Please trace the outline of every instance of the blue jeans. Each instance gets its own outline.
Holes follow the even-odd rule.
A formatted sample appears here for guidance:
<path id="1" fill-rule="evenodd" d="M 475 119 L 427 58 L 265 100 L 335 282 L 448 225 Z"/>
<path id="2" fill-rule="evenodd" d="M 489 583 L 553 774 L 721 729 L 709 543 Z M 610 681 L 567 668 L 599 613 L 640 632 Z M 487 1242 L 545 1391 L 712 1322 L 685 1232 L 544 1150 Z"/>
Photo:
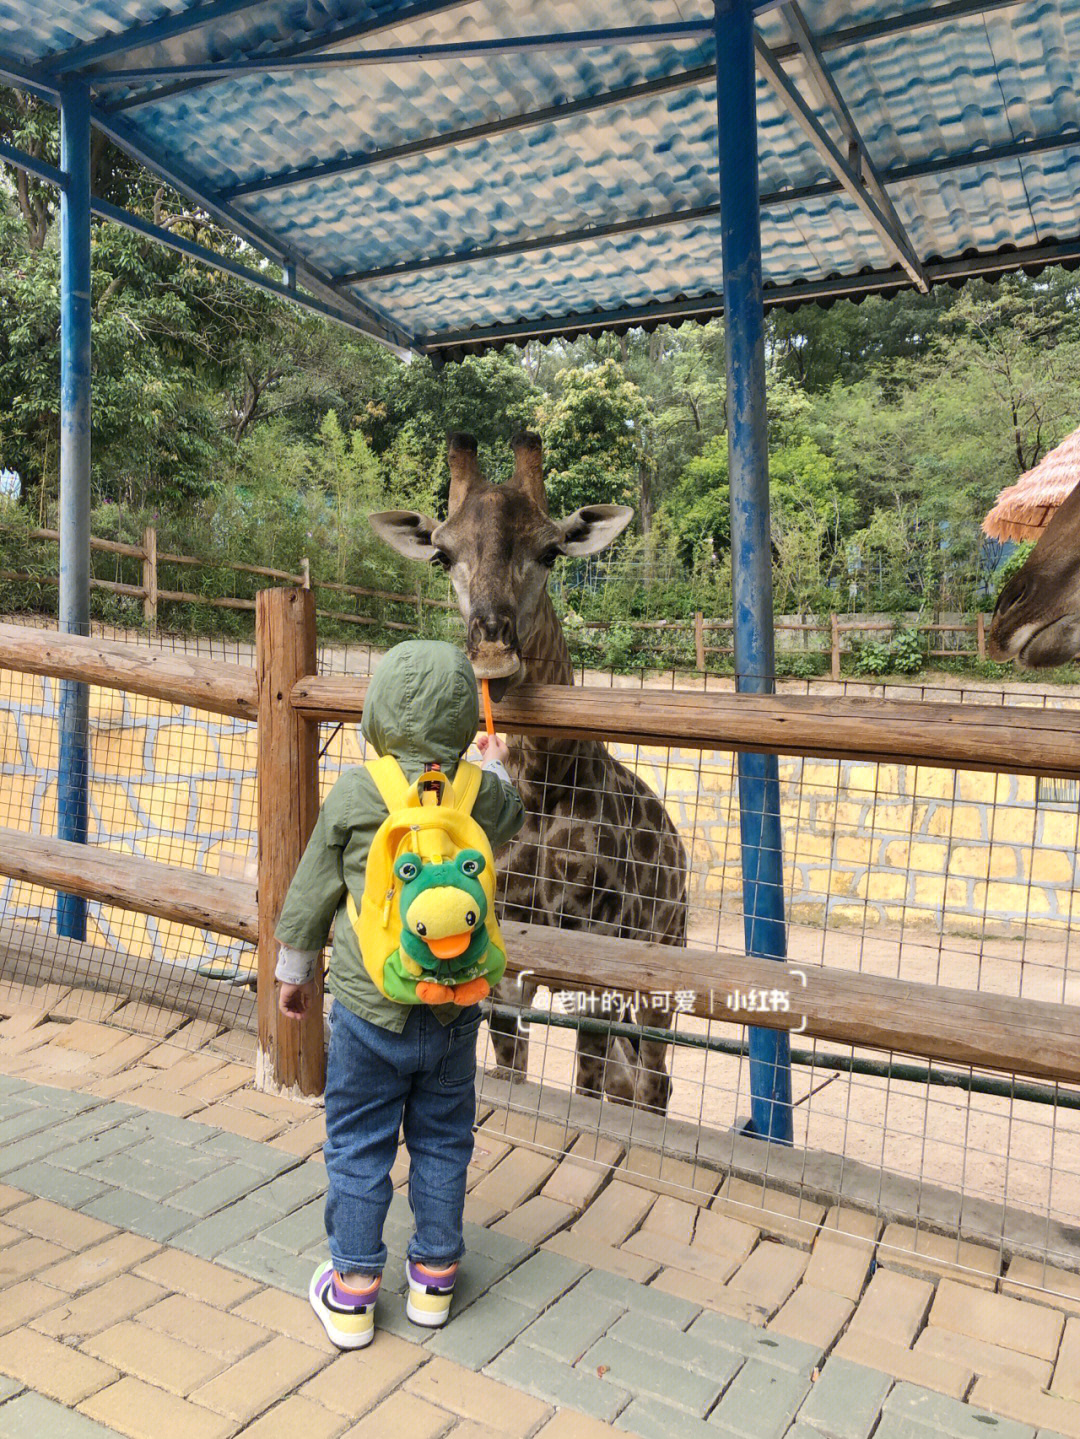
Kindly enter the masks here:
<path id="1" fill-rule="evenodd" d="M 472 1005 L 446 1027 L 424 1005 L 414 1006 L 400 1035 L 370 1023 L 334 1002 L 325 1093 L 327 1139 L 324 1148 L 328 1181 L 325 1220 L 332 1261 L 337 1272 L 381 1273 L 388 1255 L 381 1232 L 393 1193 L 390 1177 L 402 1125 L 410 1160 L 408 1195 L 416 1229 L 408 1247 L 408 1258 L 438 1266 L 454 1264 L 464 1252 L 462 1225 L 467 1170 L 474 1144 L 476 1050 L 480 1008 Z"/>

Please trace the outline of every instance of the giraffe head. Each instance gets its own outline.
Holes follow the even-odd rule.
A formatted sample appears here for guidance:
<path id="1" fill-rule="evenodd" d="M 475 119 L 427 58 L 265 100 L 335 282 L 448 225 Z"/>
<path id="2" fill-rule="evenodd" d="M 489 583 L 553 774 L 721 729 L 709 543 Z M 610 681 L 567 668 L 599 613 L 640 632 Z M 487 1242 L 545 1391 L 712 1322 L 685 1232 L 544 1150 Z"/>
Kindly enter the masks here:
<path id="1" fill-rule="evenodd" d="M 450 435 L 448 455 L 451 479 L 447 520 L 442 522 L 413 511 L 393 510 L 370 515 L 369 521 L 376 534 L 406 558 L 437 564 L 448 571 L 466 627 L 466 651 L 478 677 L 489 679 L 494 699 L 522 680 L 528 642 L 542 615 L 550 571 L 560 555 L 587 556 L 602 550 L 622 532 L 633 516 L 632 508 L 613 505 L 586 506 L 559 520 L 548 514 L 543 477 L 541 442 L 536 434 L 522 433 L 511 442 L 516 462 L 511 478 L 499 486 L 486 481 L 479 472 L 476 439 L 463 434 Z"/>
<path id="2" fill-rule="evenodd" d="M 1015 659 L 1022 667 L 1036 669 L 1067 663 L 1080 652 L 1080 485 L 1076 485 L 1054 513 L 1025 564 L 1002 586 L 987 639 L 989 654 L 996 660 Z"/>

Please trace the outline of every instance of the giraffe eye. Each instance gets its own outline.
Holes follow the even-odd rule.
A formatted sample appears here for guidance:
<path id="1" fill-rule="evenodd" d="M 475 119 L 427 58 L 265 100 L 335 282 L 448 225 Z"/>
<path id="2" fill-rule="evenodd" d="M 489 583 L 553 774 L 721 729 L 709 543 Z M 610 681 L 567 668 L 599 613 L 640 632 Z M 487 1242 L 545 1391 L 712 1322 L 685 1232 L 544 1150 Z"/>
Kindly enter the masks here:
<path id="1" fill-rule="evenodd" d="M 538 562 L 546 568 L 552 568 L 561 555 L 561 551 L 557 546 L 553 546 L 541 554 Z"/>
<path id="2" fill-rule="evenodd" d="M 437 549 L 433 551 L 431 562 L 432 564 L 444 570 L 449 570 L 452 562 L 449 556 L 443 551 Z"/>

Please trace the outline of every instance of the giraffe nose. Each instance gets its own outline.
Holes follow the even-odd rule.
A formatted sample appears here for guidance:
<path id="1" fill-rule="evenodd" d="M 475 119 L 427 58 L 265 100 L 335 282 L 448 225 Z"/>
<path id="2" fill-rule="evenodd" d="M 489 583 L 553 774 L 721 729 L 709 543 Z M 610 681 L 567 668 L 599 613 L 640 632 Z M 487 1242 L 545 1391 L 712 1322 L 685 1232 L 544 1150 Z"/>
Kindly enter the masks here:
<path id="1" fill-rule="evenodd" d="M 474 611 L 470 619 L 469 632 L 470 646 L 475 649 L 484 644 L 492 644 L 502 646 L 509 650 L 517 650 L 516 626 L 513 617 L 505 612 L 501 613 L 493 610 Z"/>

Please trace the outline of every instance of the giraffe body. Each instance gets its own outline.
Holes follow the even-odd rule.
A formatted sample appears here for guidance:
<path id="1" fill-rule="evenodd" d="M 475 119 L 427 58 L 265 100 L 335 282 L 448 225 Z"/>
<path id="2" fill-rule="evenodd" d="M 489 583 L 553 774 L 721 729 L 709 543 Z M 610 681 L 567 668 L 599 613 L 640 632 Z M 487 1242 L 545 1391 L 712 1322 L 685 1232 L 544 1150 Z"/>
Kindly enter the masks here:
<path id="1" fill-rule="evenodd" d="M 501 914 L 506 919 L 675 945 L 685 945 L 688 860 L 679 834 L 657 795 L 600 743 L 510 736 L 509 770 L 526 804 L 526 825 L 496 858 L 502 886 Z M 489 485 L 478 475 L 474 441 L 458 435 L 450 440 L 451 488 L 448 520 L 442 524 L 411 512 L 394 511 L 371 517 L 373 529 L 402 553 L 416 559 L 436 559 L 449 569 L 466 623 L 468 654 L 479 677 L 491 679 L 494 698 L 519 683 L 572 684 L 573 669 L 563 633 L 547 592 L 547 572 L 558 554 L 595 553 L 625 526 L 633 512 L 612 506 L 588 507 L 559 522 L 548 518 L 536 436 L 517 438 L 515 477 L 502 486 Z M 579 1090 L 666 1111 L 670 1088 L 665 1044 L 578 1032 L 576 1086 Z M 514 1022 L 492 1016 L 491 1029 L 500 1071 L 521 1079 L 527 1068 L 528 1036 Z M 671 1025 L 671 1007 L 641 1003 L 633 1018 L 655 1029 Z M 536 986 L 504 980 L 495 995 L 528 1003 Z"/>

